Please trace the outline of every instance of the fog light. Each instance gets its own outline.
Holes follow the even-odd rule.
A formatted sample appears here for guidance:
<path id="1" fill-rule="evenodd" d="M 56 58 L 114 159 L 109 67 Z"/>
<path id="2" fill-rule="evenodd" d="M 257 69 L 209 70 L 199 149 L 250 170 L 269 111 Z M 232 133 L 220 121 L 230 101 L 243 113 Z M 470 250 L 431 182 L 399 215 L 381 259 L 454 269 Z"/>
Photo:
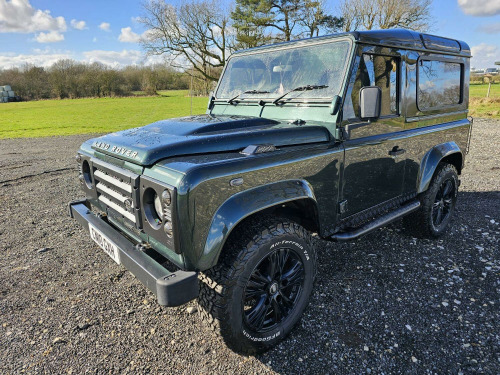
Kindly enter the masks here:
<path id="1" fill-rule="evenodd" d="M 82 158 L 81 154 L 77 154 L 75 158 L 78 163 L 81 163 L 82 159 Z"/>
<path id="2" fill-rule="evenodd" d="M 164 190 L 162 194 L 162 199 L 166 206 L 170 206 L 171 204 L 171 194 L 169 190 Z"/>
<path id="3" fill-rule="evenodd" d="M 173 233 L 173 229 L 171 221 L 167 221 L 164 226 L 164 230 L 166 234 L 169 238 L 171 238 Z"/>

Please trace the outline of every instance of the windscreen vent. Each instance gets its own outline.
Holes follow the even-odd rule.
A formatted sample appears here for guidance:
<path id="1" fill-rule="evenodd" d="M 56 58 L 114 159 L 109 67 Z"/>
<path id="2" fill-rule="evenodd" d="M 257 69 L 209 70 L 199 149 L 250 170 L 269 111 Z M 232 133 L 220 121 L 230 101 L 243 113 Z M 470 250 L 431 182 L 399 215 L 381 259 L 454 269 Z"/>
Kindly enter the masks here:
<path id="1" fill-rule="evenodd" d="M 264 153 L 271 152 L 275 151 L 276 149 L 275 145 L 271 144 L 263 144 L 259 145 L 251 145 L 247 146 L 244 150 L 241 151 L 242 154 L 247 155 L 252 155 Z"/>

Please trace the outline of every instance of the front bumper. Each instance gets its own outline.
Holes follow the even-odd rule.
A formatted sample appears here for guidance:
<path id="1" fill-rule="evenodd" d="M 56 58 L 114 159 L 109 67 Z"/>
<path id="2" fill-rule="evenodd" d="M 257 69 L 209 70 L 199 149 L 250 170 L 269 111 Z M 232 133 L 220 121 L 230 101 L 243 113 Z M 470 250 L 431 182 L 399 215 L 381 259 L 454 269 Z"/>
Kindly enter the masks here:
<path id="1" fill-rule="evenodd" d="M 199 290 L 198 280 L 196 272 L 181 271 L 170 272 L 148 255 L 137 248 L 135 244 L 131 242 L 105 220 L 96 216 L 90 209 L 90 205 L 87 200 L 73 201 L 69 204 L 70 216 L 75 219 L 88 231 L 89 229 L 88 225 L 89 223 L 105 234 L 117 247 L 120 252 L 120 260 L 122 265 L 127 269 L 147 287 L 154 293 L 160 305 L 172 307 L 181 305 L 190 301 L 198 296 Z"/>

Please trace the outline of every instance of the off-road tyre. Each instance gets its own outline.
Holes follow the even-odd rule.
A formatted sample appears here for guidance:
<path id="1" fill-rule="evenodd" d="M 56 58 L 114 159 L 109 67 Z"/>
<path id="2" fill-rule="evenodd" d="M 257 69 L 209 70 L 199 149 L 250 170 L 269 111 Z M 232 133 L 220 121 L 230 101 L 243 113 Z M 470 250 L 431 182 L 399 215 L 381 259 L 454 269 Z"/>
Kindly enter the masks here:
<path id="1" fill-rule="evenodd" d="M 418 196 L 422 206 L 415 212 L 407 216 L 403 219 L 403 223 L 406 230 L 409 234 L 419 238 L 429 238 L 434 239 L 442 236 L 445 232 L 450 222 L 455 209 L 459 183 L 458 174 L 456 168 L 450 164 L 443 163 L 439 164 L 427 190 Z M 440 222 L 436 221 L 440 209 L 442 209 L 442 218 Z M 452 188 L 451 192 L 446 192 L 446 186 Z M 447 194 L 443 197 L 443 192 Z"/>
<path id="2" fill-rule="evenodd" d="M 200 274 L 200 291 L 198 299 L 198 312 L 202 320 L 224 340 L 228 347 L 237 352 L 251 355 L 263 352 L 274 346 L 285 338 L 299 320 L 308 303 L 316 273 L 316 253 L 309 232 L 296 223 L 285 219 L 278 219 L 273 216 L 248 221 L 236 228 L 225 245 L 217 265 L 213 268 Z M 255 286 L 255 275 L 263 276 L 266 270 L 274 270 L 271 260 L 284 259 L 285 254 L 289 254 L 286 262 L 281 269 L 286 269 L 294 262 L 303 266 L 303 279 L 300 290 L 292 307 L 288 311 L 288 315 L 283 313 L 284 320 L 267 329 L 255 329 L 250 326 L 250 317 L 255 319 L 257 308 L 268 305 L 272 310 L 280 301 L 284 305 L 293 298 L 288 293 L 286 302 L 281 296 L 298 287 L 297 281 L 287 287 L 282 287 L 286 280 L 277 274 L 270 283 L 266 284 L 263 295 L 254 299 L 267 298 L 266 302 L 254 305 L 252 308 L 245 310 L 245 306 L 252 303 L 253 299 L 243 301 L 245 295 L 261 288 Z M 270 297 L 274 288 L 278 288 L 277 293 Z M 273 309 L 271 316 L 276 317 Z"/>

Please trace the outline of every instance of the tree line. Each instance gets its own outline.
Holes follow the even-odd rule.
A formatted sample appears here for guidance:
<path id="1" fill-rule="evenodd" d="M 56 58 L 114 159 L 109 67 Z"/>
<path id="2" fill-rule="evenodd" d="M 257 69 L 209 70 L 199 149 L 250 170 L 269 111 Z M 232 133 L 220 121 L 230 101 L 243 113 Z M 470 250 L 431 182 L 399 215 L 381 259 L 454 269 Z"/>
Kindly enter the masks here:
<path id="1" fill-rule="evenodd" d="M 124 95 L 140 90 L 154 95 L 158 89 L 185 89 L 192 86 L 196 94 L 207 94 L 215 85 L 230 54 L 236 50 L 255 47 L 267 44 L 317 36 L 342 31 L 400 28 L 426 31 L 432 23 L 430 12 L 432 0 L 343 0 L 336 9 L 329 9 L 327 0 L 235 0 L 233 5 L 224 0 L 185 0 L 174 5 L 162 0 L 146 0 L 143 4 L 143 15 L 139 20 L 147 30 L 140 41 L 146 54 L 163 56 L 167 64 L 148 67 L 129 66 L 123 69 L 114 69 L 99 63 L 87 64 L 70 60 L 62 60 L 47 68 L 28 65 L 18 68 L 0 71 L 0 82 L 11 85 L 18 94 L 27 99 L 94 97 Z"/>
<path id="2" fill-rule="evenodd" d="M 149 66 L 129 66 L 122 69 L 115 69 L 100 63 L 89 64 L 70 60 L 61 60 L 46 68 L 28 64 L 18 68 L 0 70 L 0 83 L 10 85 L 16 93 L 25 100 L 33 100 L 57 98 L 59 99 L 70 98 L 123 96 L 130 95 L 134 91 L 142 91 L 149 95 L 155 95 L 158 90 L 188 89 L 190 85 L 190 79 L 189 75 L 168 65 L 160 64 Z"/>
<path id="3" fill-rule="evenodd" d="M 150 0 L 143 4 L 144 15 L 140 20 L 147 30 L 142 39 L 142 45 L 147 54 L 166 56 L 174 67 L 186 69 L 199 80 L 216 82 L 229 55 L 235 50 L 255 47 L 267 44 L 317 36 L 342 31 L 400 28 L 404 28 L 421 31 L 427 31 L 432 23 L 430 13 L 432 0 L 343 0 L 336 9 L 329 9 L 327 0 L 235 0 L 234 5 L 228 6 L 225 0 L 186 0 L 178 5 L 169 4 L 163 0 Z"/>

